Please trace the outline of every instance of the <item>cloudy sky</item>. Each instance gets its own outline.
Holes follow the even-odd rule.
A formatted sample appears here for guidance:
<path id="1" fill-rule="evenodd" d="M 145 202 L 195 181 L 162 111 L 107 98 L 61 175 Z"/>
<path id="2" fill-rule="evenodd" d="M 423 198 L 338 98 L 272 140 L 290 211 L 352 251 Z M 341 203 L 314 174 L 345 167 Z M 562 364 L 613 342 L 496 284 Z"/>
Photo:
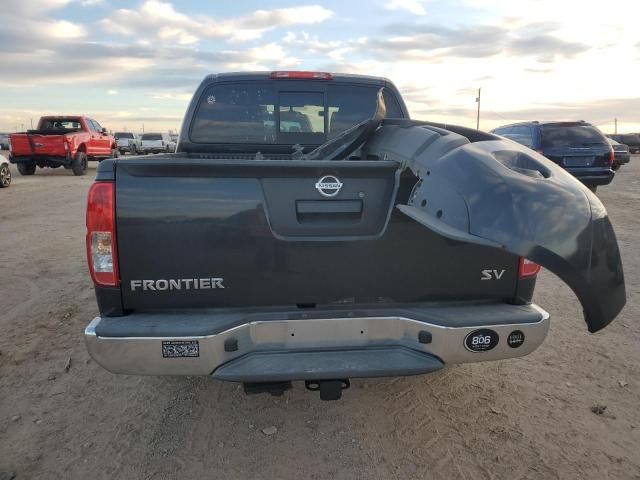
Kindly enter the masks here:
<path id="1" fill-rule="evenodd" d="M 413 117 L 475 126 L 476 90 L 482 88 L 481 128 L 488 129 L 511 121 L 541 119 L 585 119 L 610 132 L 617 116 L 619 131 L 640 131 L 640 0 L 609 0 L 605 3 L 565 0 L 379 0 L 360 1 L 174 0 L 2 0 L 0 7 L 0 132 L 26 128 L 42 114 L 65 113 L 86 113 L 111 129 L 148 130 L 178 129 L 192 92 L 205 74 L 222 71 L 292 69 L 360 73 L 386 76 L 400 86 Z"/>

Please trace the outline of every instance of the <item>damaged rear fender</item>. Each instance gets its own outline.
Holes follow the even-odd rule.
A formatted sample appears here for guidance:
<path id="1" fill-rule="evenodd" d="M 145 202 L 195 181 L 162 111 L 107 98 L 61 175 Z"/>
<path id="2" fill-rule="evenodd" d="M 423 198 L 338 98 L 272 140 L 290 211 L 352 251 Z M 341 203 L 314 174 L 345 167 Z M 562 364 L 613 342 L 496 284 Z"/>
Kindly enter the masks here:
<path id="1" fill-rule="evenodd" d="M 614 231 L 605 208 L 598 198 L 566 171 L 537 153 L 515 142 L 488 134 L 473 143 L 463 136 L 444 129 L 423 124 L 405 122 L 401 124 L 384 124 L 363 148 L 368 153 L 401 162 L 417 176 L 418 180 L 407 204 L 397 206 L 403 213 L 435 232 L 451 239 L 500 248 L 538 263 L 558 276 L 574 291 L 583 307 L 585 320 L 591 333 L 606 327 L 618 314 L 626 303 L 624 278 L 621 259 Z"/>

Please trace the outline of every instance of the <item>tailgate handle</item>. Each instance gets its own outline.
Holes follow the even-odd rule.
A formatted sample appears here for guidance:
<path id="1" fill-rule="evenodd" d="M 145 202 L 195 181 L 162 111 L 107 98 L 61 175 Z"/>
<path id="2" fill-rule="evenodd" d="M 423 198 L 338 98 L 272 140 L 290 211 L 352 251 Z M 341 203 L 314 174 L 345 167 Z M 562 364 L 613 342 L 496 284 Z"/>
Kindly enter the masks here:
<path id="1" fill-rule="evenodd" d="M 299 215 L 310 214 L 362 214 L 362 200 L 299 200 L 296 203 L 296 211 Z"/>

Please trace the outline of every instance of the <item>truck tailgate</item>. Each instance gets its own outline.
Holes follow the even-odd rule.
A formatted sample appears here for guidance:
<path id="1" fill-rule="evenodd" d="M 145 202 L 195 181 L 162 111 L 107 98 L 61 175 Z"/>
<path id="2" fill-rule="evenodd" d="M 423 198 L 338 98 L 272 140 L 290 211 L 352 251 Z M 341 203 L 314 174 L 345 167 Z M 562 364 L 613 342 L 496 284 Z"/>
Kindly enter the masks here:
<path id="1" fill-rule="evenodd" d="M 13 134 L 11 137 L 11 148 L 13 155 L 18 156 L 36 155 L 57 156 L 65 156 L 67 152 L 64 146 L 64 135 L 19 134 Z"/>
<path id="2" fill-rule="evenodd" d="M 519 257 L 496 249 L 447 239 L 426 229 L 393 207 L 399 202 L 405 203 L 417 178 L 401 174 L 397 163 L 384 161 L 259 161 L 196 159 L 173 155 L 162 158 L 115 161 L 118 252 L 124 309 L 141 311 L 157 309 L 282 305 L 306 306 L 338 303 L 403 302 L 465 298 L 500 299 L 514 297 Z M 488 282 L 483 270 L 491 272 Z"/>

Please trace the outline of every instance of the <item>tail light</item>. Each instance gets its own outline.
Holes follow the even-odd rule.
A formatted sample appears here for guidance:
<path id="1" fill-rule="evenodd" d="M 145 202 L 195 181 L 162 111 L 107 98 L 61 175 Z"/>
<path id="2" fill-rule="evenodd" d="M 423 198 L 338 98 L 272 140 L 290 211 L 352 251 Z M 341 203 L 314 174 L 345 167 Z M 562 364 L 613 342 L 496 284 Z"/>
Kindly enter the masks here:
<path id="1" fill-rule="evenodd" d="M 614 162 L 614 158 L 615 156 L 613 148 L 611 148 L 609 154 L 609 163 L 608 161 L 609 166 L 612 166 Z"/>
<path id="2" fill-rule="evenodd" d="M 119 282 L 115 228 L 115 190 L 113 182 L 95 182 L 89 190 L 86 216 L 86 224 L 87 228 L 86 241 L 87 255 L 90 273 L 94 284 L 101 286 L 117 286 Z"/>
<path id="3" fill-rule="evenodd" d="M 520 279 L 527 278 L 535 276 L 540 272 L 541 266 L 536 263 L 529 260 L 523 257 L 520 257 L 519 262 L 519 268 L 518 275 Z"/>
<path id="4" fill-rule="evenodd" d="M 271 79 L 311 79 L 330 80 L 333 78 L 331 73 L 323 72 L 301 71 L 273 71 L 270 76 Z"/>

